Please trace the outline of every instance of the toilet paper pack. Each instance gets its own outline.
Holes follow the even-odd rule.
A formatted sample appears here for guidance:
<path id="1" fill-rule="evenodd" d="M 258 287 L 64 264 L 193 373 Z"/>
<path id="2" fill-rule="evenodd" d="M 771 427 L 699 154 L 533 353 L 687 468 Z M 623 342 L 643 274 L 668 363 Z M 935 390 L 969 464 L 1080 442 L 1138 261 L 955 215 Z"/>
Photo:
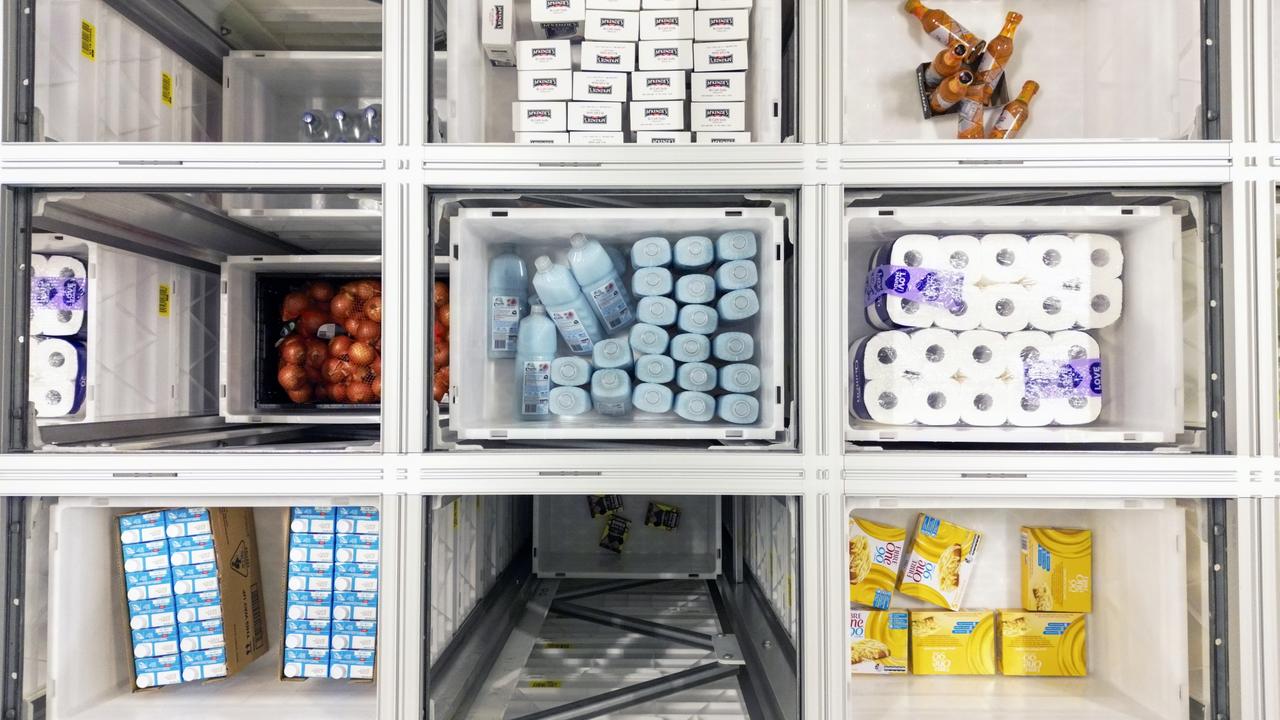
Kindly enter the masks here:
<path id="1" fill-rule="evenodd" d="M 900 593 L 951 610 L 958 610 L 972 574 L 982 539 L 982 533 L 954 524 L 932 515 L 921 513 L 918 518 L 898 587 Z"/>
<path id="2" fill-rule="evenodd" d="M 850 610 L 849 636 L 851 672 L 855 674 L 905 674 L 908 670 L 909 644 L 909 613 L 905 610 Z"/>
<path id="3" fill-rule="evenodd" d="M 46 257 L 34 254 L 31 258 L 31 273 L 30 294 L 31 320 L 30 331 L 33 335 L 67 337 L 76 335 L 83 329 L 89 294 L 87 270 L 83 262 L 70 256 L 57 255 Z"/>
<path id="4" fill-rule="evenodd" d="M 929 327 L 941 311 L 950 313 L 967 309 L 973 297 L 966 294 L 966 277 L 964 273 L 948 271 L 932 267 L 914 267 L 892 264 L 878 264 L 869 271 L 864 290 L 864 302 L 868 319 L 877 327 L 887 328 L 899 325 Z M 913 317 L 921 318 L 917 322 Z"/>
<path id="5" fill-rule="evenodd" d="M 29 366 L 28 399 L 34 405 L 38 418 L 65 418 L 79 413 L 85 400 L 87 387 L 87 356 L 85 344 L 77 340 L 64 338 L 33 338 L 29 355 Z"/>
<path id="6" fill-rule="evenodd" d="M 880 609 L 888 609 L 897 580 L 906 540 L 906 529 L 878 523 L 864 518 L 851 517 L 848 522 L 849 545 L 850 601 Z"/>

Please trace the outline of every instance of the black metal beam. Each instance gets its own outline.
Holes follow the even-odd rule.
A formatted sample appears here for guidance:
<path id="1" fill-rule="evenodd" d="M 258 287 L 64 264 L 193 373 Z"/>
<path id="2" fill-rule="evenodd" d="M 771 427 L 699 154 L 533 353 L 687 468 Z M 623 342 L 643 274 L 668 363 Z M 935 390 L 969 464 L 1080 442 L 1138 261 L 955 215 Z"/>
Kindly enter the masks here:
<path id="1" fill-rule="evenodd" d="M 587 607 L 558 600 L 551 605 L 551 613 L 661 639 L 688 646 L 709 650 L 715 648 L 712 637 L 706 634 Z"/>
<path id="2" fill-rule="evenodd" d="M 1228 552 L 1230 547 L 1227 501 L 1222 499 L 1207 500 L 1209 518 L 1209 551 L 1210 557 L 1208 582 L 1209 598 L 1209 628 L 1212 640 L 1210 649 L 1211 669 L 1210 701 L 1211 711 L 1207 716 L 1219 720 L 1230 720 L 1230 622 L 1231 612 L 1229 588 Z"/>
<path id="3" fill-rule="evenodd" d="M 230 53 L 232 48 L 222 37 L 217 29 L 209 27 L 180 3 L 173 0 L 105 0 L 106 4 L 177 54 L 201 72 L 222 85 L 222 59 Z"/>
<path id="4" fill-rule="evenodd" d="M 4 720 L 17 720 L 23 717 L 23 661 L 24 639 L 26 534 L 26 497 L 8 497 L 5 502 L 4 520 L 6 525 L 4 595 L 5 601 L 4 634 L 3 688 L 0 699 Z"/>
<path id="5" fill-rule="evenodd" d="M 6 140 L 14 142 L 29 142 L 35 139 L 35 69 L 36 23 L 35 0 L 14 0 L 3 5 L 14 12 L 7 18 L 7 31 L 3 40 L 5 48 L 4 57 L 8 71 L 0 82 L 4 86 L 11 113 L 0 129 Z"/>
<path id="6" fill-rule="evenodd" d="M 620 592 L 664 581 L 647 579 L 645 580 L 638 580 L 600 583 L 558 593 L 555 598 L 556 602 L 575 600 L 607 593 Z"/>
<path id="7" fill-rule="evenodd" d="M 734 676 L 740 671 L 740 666 L 709 663 L 663 677 L 565 704 L 551 709 L 523 716 L 516 720 L 586 720 L 603 716 L 615 711 L 631 707 Z"/>
<path id="8" fill-rule="evenodd" d="M 0 344 L 0 395 L 0 453 L 27 450 L 29 442 L 29 414 L 27 394 L 28 360 L 28 326 L 30 291 L 30 258 L 32 190 L 24 188 L 7 190 L 0 199 L 4 221 L 4 236 L 0 241 L 0 309 L 0 337 L 6 340 Z M 20 336 L 25 342 L 16 342 Z"/>

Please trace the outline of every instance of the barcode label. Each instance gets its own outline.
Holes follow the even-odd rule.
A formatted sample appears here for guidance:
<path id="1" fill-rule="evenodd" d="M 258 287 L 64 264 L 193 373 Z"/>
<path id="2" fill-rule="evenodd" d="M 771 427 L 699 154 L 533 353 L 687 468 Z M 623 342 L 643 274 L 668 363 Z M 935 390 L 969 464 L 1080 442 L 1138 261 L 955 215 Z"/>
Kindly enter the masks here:
<path id="1" fill-rule="evenodd" d="M 80 50 L 82 55 L 91 61 L 96 61 L 96 28 L 92 23 L 82 19 L 81 28 L 81 46 Z"/>
<path id="2" fill-rule="evenodd" d="M 263 598 L 260 586 L 255 584 L 250 591 L 250 604 L 253 621 L 252 640 L 254 648 L 265 646 L 266 642 L 266 624 Z"/>
<path id="3" fill-rule="evenodd" d="M 508 345 L 507 341 L 504 339 L 495 339 L 494 344 L 494 350 L 506 350 Z"/>

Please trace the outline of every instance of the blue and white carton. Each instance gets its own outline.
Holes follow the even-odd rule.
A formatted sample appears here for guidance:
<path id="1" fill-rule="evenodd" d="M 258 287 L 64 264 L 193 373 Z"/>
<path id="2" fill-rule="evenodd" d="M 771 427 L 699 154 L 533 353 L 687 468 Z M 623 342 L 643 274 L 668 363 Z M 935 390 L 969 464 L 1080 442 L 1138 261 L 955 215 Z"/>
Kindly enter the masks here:
<path id="1" fill-rule="evenodd" d="M 333 617 L 334 621 L 343 620 L 376 621 L 377 617 L 377 604 L 378 598 L 376 592 L 335 592 L 333 600 Z"/>
<path id="2" fill-rule="evenodd" d="M 331 507 L 292 507 L 291 512 L 290 531 L 294 533 L 331 534 L 335 533 L 335 509 Z"/>
<path id="3" fill-rule="evenodd" d="M 375 660 L 375 652 L 370 650 L 333 650 L 331 654 L 329 672 L 329 677 L 335 679 L 347 679 L 370 680 L 374 678 Z"/>
<path id="4" fill-rule="evenodd" d="M 219 590 L 218 573 L 216 563 L 209 562 L 196 565 L 186 565 L 173 568 L 173 592 L 178 595 L 215 591 Z"/>
<path id="5" fill-rule="evenodd" d="M 332 592 L 334 588 L 334 564 L 327 563 L 290 562 L 288 566 L 287 585 L 288 590 L 297 591 L 309 591 Z"/>
<path id="6" fill-rule="evenodd" d="M 165 569 L 170 566 L 169 548 L 166 540 L 162 539 L 157 541 L 122 544 L 123 566 L 126 573 Z"/>
<path id="7" fill-rule="evenodd" d="M 329 563 L 334 562 L 334 551 L 335 535 L 331 534 L 291 533 L 289 541 L 289 561 L 296 562 Z"/>
<path id="8" fill-rule="evenodd" d="M 165 533 L 168 538 L 174 538 L 194 535 L 211 534 L 212 528 L 209 509 L 205 508 L 177 508 L 164 510 Z"/>
<path id="9" fill-rule="evenodd" d="M 377 507 L 367 506 L 341 506 L 336 508 L 336 532 L 341 533 L 370 534 L 378 534 L 380 530 L 380 515 Z"/>
<path id="10" fill-rule="evenodd" d="M 163 656 L 144 658 L 139 658 L 134 661 L 135 679 L 135 684 L 138 689 L 144 689 L 182 683 L 182 677 L 180 657 L 176 654 Z"/>
<path id="11" fill-rule="evenodd" d="M 332 612 L 333 594 L 328 592 L 288 591 L 286 599 L 286 618 L 293 620 L 330 620 Z"/>
<path id="12" fill-rule="evenodd" d="M 283 664 L 282 673 L 285 678 L 321 678 L 328 677 L 329 673 L 330 651 L 318 649 L 292 648 L 286 648 L 283 652 Z"/>
<path id="13" fill-rule="evenodd" d="M 179 650 L 179 631 L 177 626 L 163 626 L 165 627 L 149 628 L 132 631 L 133 652 L 134 658 L 144 658 L 178 654 Z"/>
<path id="14" fill-rule="evenodd" d="M 178 624 L 221 619 L 222 615 L 221 595 L 218 590 L 206 592 L 180 595 L 175 598 Z"/>
<path id="15" fill-rule="evenodd" d="M 284 647 L 289 648 L 320 649 L 324 650 L 330 648 L 331 626 L 332 622 L 324 620 L 290 620 L 285 621 Z"/>
<path id="16" fill-rule="evenodd" d="M 134 630 L 177 625 L 175 600 L 173 596 L 159 598 L 130 601 L 128 605 L 130 617 L 130 628 Z"/>
<path id="17" fill-rule="evenodd" d="M 172 566 L 180 566 L 215 562 L 216 558 L 213 536 L 209 534 L 178 537 L 168 541 L 169 551 L 169 561 Z"/>
<path id="18" fill-rule="evenodd" d="M 337 563 L 379 563 L 380 536 L 368 534 L 337 534 L 336 539 L 336 549 L 335 558 Z"/>
<path id="19" fill-rule="evenodd" d="M 186 652 L 181 655 L 182 677 L 184 682 L 189 682 L 224 677 L 228 675 L 226 657 L 226 651 L 224 646 L 210 649 Z"/>
<path id="20" fill-rule="evenodd" d="M 377 564 L 367 563 L 339 563 L 335 565 L 334 586 L 335 591 L 346 592 L 377 592 L 378 588 L 379 568 Z"/>
<path id="21" fill-rule="evenodd" d="M 125 573 L 126 598 L 130 601 L 170 597 L 173 593 L 172 575 L 169 568 L 155 570 Z"/>
<path id="22" fill-rule="evenodd" d="M 377 623 L 370 621 L 333 621 L 332 626 L 330 647 L 334 650 L 372 650 L 376 649 Z"/>
<path id="23" fill-rule="evenodd" d="M 123 515 L 118 518 L 118 523 L 120 531 L 120 540 L 122 544 L 130 544 L 155 541 L 165 539 L 165 526 L 163 512 L 155 511 L 156 512 L 138 513 Z"/>
<path id="24" fill-rule="evenodd" d="M 181 652 L 188 653 L 200 650 L 208 650 L 225 646 L 225 635 L 222 620 L 209 620 L 182 624 L 178 625 L 179 639 L 179 648 Z"/>

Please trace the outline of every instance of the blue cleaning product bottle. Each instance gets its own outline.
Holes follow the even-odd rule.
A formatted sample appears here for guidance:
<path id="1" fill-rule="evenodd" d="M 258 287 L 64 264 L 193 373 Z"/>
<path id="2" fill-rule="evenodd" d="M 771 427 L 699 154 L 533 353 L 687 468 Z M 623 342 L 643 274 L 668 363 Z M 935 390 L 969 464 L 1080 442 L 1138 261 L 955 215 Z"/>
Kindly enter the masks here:
<path id="1" fill-rule="evenodd" d="M 687 271 L 698 271 L 708 267 L 714 261 L 715 257 L 712 241 L 708 237 L 702 236 L 686 236 L 677 241 L 674 249 L 673 258 L 674 265 L 678 268 Z"/>
<path id="2" fill-rule="evenodd" d="M 640 299 L 637 313 L 639 321 L 647 324 L 665 327 L 675 324 L 677 317 L 677 305 L 671 298 L 666 297 L 648 296 Z"/>
<path id="3" fill-rule="evenodd" d="M 754 287 L 758 281 L 758 274 L 754 261 L 748 260 L 735 260 L 721 265 L 716 272 L 716 284 L 722 292 L 726 292 Z"/>
<path id="4" fill-rule="evenodd" d="M 664 237 L 652 236 L 641 239 L 632 245 L 631 252 L 631 262 L 633 267 L 637 268 L 652 267 L 664 267 L 670 265 L 672 257 L 670 242 Z"/>
<path id="5" fill-rule="evenodd" d="M 658 267 L 640 268 L 633 273 L 632 280 L 632 290 L 635 295 L 640 297 L 649 296 L 665 296 L 671 294 L 673 287 L 673 279 L 669 269 Z"/>
<path id="6" fill-rule="evenodd" d="M 756 256 L 757 250 L 757 239 L 755 233 L 749 230 L 736 230 L 724 233 L 719 236 L 716 243 L 717 259 L 721 262 L 750 259 Z"/>
<path id="7" fill-rule="evenodd" d="M 520 320 L 528 314 L 528 275 L 525 263 L 514 251 L 512 245 L 499 248 L 499 252 L 490 262 L 488 273 L 488 303 L 487 354 L 490 359 L 515 358 L 516 338 Z"/>
<path id="8" fill-rule="evenodd" d="M 534 288 L 571 352 L 581 355 L 591 353 L 594 345 L 605 337 L 602 327 L 569 268 L 552 262 L 550 258 L 544 255 L 535 260 L 536 271 L 532 283 Z"/>
<path id="9" fill-rule="evenodd" d="M 549 403 L 551 412 L 557 416 L 568 417 L 583 415 L 592 409 L 591 395 L 582 387 L 559 386 L 551 390 Z"/>
<path id="10" fill-rule="evenodd" d="M 517 416 L 526 419 L 545 419 L 550 414 L 551 366 L 555 358 L 556 342 L 556 329 L 554 324 L 547 316 L 543 306 L 537 305 L 531 309 L 531 314 L 520 322 L 516 354 L 515 369 Z"/>
<path id="11" fill-rule="evenodd" d="M 634 370 L 637 381 L 644 383 L 651 383 L 662 384 L 672 382 L 675 377 L 675 364 L 673 359 L 664 355 L 642 355 L 636 362 Z"/>
<path id="12" fill-rule="evenodd" d="M 759 368 L 754 365 L 745 363 L 733 363 L 718 369 L 719 388 L 730 393 L 754 393 L 759 389 L 761 382 L 761 376 Z"/>
<path id="13" fill-rule="evenodd" d="M 714 301 L 716 293 L 716 284 L 713 277 L 705 274 L 684 275 L 675 282 L 675 299 L 682 304 L 700 304 L 707 305 Z"/>
<path id="14" fill-rule="evenodd" d="M 611 333 L 635 323 L 635 315 L 631 298 L 611 259 L 599 242 L 580 233 L 572 236 L 570 240 L 571 248 L 568 259 L 574 275 L 587 299 L 604 325 L 607 333 Z"/>
<path id="15" fill-rule="evenodd" d="M 700 362 L 692 362 L 681 365 L 677 372 L 677 385 L 682 389 L 688 391 L 709 392 L 715 389 L 717 382 L 717 369 L 711 364 Z"/>
<path id="16" fill-rule="evenodd" d="M 669 351 L 670 357 L 679 362 L 704 362 L 710 357 L 710 342 L 706 335 L 685 333 L 675 336 L 671 341 Z"/>
<path id="17" fill-rule="evenodd" d="M 641 322 L 632 327 L 629 338 L 633 352 L 639 355 L 661 354 L 666 351 L 669 341 L 669 333 L 661 327 Z"/>
<path id="18" fill-rule="evenodd" d="M 715 399 L 711 396 L 701 392 L 686 391 L 678 394 L 675 398 L 674 407 L 676 414 L 685 419 L 694 422 L 708 422 L 713 418 L 715 411 Z"/>
<path id="19" fill-rule="evenodd" d="M 632 350 L 626 336 L 619 338 L 611 338 L 603 340 L 595 345 L 593 352 L 593 365 L 599 369 L 609 369 L 613 368 L 626 370 L 632 368 L 633 358 Z"/>
<path id="20" fill-rule="evenodd" d="M 678 327 L 682 332 L 709 335 L 715 332 L 718 326 L 718 314 L 716 310 L 708 306 L 702 305 L 686 305 L 680 308 L 678 316 Z"/>
<path id="21" fill-rule="evenodd" d="M 583 386 L 589 383 L 594 369 L 586 359 L 576 356 L 561 356 L 554 359 L 551 368 L 551 381 L 558 386 Z"/>
<path id="22" fill-rule="evenodd" d="M 616 273 L 621 277 L 625 277 L 627 272 L 627 262 L 622 252 L 615 245 L 603 245 L 604 249 L 614 266 Z"/>
<path id="23" fill-rule="evenodd" d="M 634 407 L 638 411 L 657 414 L 670 412 L 673 404 L 673 392 L 668 388 L 662 385 L 649 383 L 642 383 L 635 386 L 632 399 Z"/>
<path id="24" fill-rule="evenodd" d="M 595 371 L 592 379 L 591 392 L 594 409 L 602 415 L 611 416 L 625 415 L 631 411 L 631 386 L 630 377 L 626 372 L 616 369 L 605 369 Z"/>
<path id="25" fill-rule="evenodd" d="M 717 401 L 717 414 L 724 421 L 736 424 L 753 424 L 759 419 L 759 403 L 754 397 L 740 394 L 728 394 L 720 397 Z"/>
<path id="26" fill-rule="evenodd" d="M 754 353 L 754 342 L 752 336 L 745 332 L 724 332 L 715 336 L 713 340 L 713 354 L 716 359 L 726 362 L 739 362 L 750 360 Z"/>
<path id="27" fill-rule="evenodd" d="M 733 322 L 747 319 L 757 314 L 760 308 L 758 297 L 753 289 L 742 289 L 733 291 L 721 296 L 717 304 L 720 317 L 727 322 Z"/>

